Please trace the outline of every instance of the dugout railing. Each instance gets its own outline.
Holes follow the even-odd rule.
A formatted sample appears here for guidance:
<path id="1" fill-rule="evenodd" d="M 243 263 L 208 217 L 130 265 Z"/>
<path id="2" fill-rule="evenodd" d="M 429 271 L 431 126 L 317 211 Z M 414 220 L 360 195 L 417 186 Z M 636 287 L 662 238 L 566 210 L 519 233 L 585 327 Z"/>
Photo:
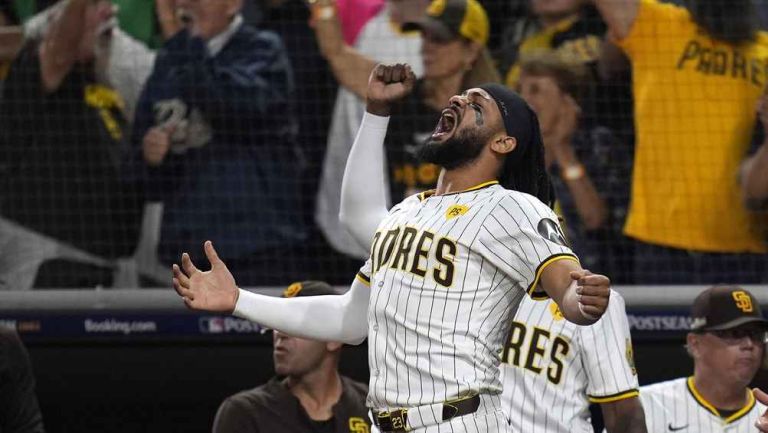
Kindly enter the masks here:
<path id="1" fill-rule="evenodd" d="M 259 385 L 272 377 L 271 335 L 252 323 L 228 316 L 187 311 L 172 289 L 157 290 L 69 290 L 0 292 L 0 326 L 16 327 L 28 347 L 37 379 L 37 392 L 49 432 L 208 432 L 220 401 L 230 394 Z M 691 363 L 684 349 L 684 339 L 688 325 L 688 307 L 702 286 L 615 287 L 625 297 L 634 346 L 634 355 L 641 385 L 689 374 Z M 342 361 L 342 372 L 354 378 L 367 381 L 367 348 L 365 344 L 346 348 Z M 768 286 L 745 286 L 757 297 L 764 308 L 768 308 Z M 768 388 L 768 371 L 762 370 L 754 384 Z M 260 288 L 259 293 L 279 295 L 280 288 Z"/>

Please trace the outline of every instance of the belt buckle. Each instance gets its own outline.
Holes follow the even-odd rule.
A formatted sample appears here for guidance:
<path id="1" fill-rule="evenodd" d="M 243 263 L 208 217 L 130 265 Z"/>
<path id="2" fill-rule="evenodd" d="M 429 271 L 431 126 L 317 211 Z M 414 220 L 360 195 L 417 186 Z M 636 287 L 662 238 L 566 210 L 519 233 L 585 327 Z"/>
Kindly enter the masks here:
<path id="1" fill-rule="evenodd" d="M 407 423 L 407 409 L 397 409 L 397 410 L 377 412 L 376 416 L 377 426 L 384 432 L 391 432 L 395 433 L 408 432 Z"/>

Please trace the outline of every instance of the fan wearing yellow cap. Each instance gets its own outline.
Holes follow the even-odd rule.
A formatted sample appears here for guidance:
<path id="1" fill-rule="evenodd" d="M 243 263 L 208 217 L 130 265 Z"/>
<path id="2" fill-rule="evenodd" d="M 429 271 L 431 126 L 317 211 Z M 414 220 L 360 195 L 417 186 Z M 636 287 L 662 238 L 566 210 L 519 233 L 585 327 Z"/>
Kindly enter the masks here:
<path id="1" fill-rule="evenodd" d="M 435 0 L 430 5 L 425 15 L 417 21 L 404 24 L 403 31 L 420 31 L 422 38 L 423 77 L 417 81 L 414 91 L 402 101 L 393 107 L 391 120 L 392 124 L 385 145 L 389 171 L 391 202 L 399 202 L 407 196 L 434 187 L 439 171 L 434 165 L 417 161 L 414 152 L 432 133 L 446 101 L 453 95 L 486 82 L 498 82 L 499 78 L 486 47 L 489 36 L 489 22 L 485 9 L 475 0 Z"/>

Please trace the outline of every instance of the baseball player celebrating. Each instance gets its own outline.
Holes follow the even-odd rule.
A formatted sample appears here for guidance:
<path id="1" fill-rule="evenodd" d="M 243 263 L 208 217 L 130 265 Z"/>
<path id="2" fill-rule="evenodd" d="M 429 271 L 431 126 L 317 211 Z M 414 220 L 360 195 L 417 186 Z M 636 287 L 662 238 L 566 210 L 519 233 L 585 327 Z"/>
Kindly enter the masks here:
<path id="1" fill-rule="evenodd" d="M 591 327 L 579 326 L 565 320 L 557 304 L 550 299 L 539 301 L 526 297 L 522 298 L 502 353 L 502 403 L 510 418 L 513 431 L 530 433 L 581 432 L 593 432 L 588 410 L 591 402 L 600 403 L 608 433 L 646 432 L 643 410 L 638 398 L 638 382 L 632 354 L 632 346 L 624 301 L 618 293 L 612 292 L 609 306 L 604 316 Z M 359 139 L 354 144 L 347 163 L 341 201 L 342 221 L 360 244 L 370 249 L 381 219 L 387 215 L 386 206 L 384 148 L 372 146 L 370 142 Z M 469 102 L 471 91 L 464 98 Z M 541 411 L 542 405 L 550 409 Z"/>
<path id="2" fill-rule="evenodd" d="M 436 190 L 410 197 L 391 209 L 378 226 L 369 258 L 346 295 L 286 299 L 257 295 L 240 289 L 209 241 L 204 247 L 212 269 L 202 273 L 184 253 L 181 268 L 174 265 L 174 287 L 189 308 L 228 312 L 299 337 L 359 343 L 368 336 L 370 377 L 368 402 L 374 422 L 382 432 L 438 432 L 507 432 L 511 429 L 500 402 L 499 357 L 514 312 L 525 294 L 552 297 L 567 320 L 584 325 L 595 323 L 606 310 L 610 294 L 609 278 L 584 271 L 566 244 L 554 213 L 541 201 L 548 202 L 550 188 L 544 167 L 543 148 L 535 114 L 517 94 L 500 85 L 487 85 L 451 99 L 428 142 L 420 149 L 422 159 L 442 167 Z M 379 66 L 372 73 L 368 91 L 367 110 L 356 140 L 381 149 L 386 131 L 390 106 L 413 88 L 415 78 L 408 65 Z"/>
<path id="3" fill-rule="evenodd" d="M 718 432 L 741 433 L 754 432 L 761 415 L 765 410 L 765 396 L 757 391 L 753 394 L 747 387 L 760 367 L 765 351 L 765 336 L 768 329 L 768 322 L 763 316 L 758 303 L 751 293 L 739 287 L 720 286 L 705 290 L 695 300 L 691 310 L 692 324 L 686 347 L 694 362 L 694 375 L 643 387 L 640 397 L 644 406 L 648 431 L 657 432 Z M 756 396 L 762 398 L 763 404 L 756 402 Z"/>

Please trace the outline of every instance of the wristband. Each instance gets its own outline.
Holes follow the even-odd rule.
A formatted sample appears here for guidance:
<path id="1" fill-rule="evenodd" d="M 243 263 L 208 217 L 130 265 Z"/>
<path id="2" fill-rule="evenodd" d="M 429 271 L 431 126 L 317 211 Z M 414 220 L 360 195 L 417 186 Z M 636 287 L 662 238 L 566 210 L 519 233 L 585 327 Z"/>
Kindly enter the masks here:
<path id="1" fill-rule="evenodd" d="M 570 181 L 581 179 L 585 176 L 585 170 L 583 165 L 577 163 L 564 168 L 561 172 L 564 179 Z"/>
<path id="2" fill-rule="evenodd" d="M 331 1 L 315 0 L 309 0 L 309 3 L 311 11 L 311 20 L 328 20 L 332 19 L 336 15 L 336 11 L 335 2 Z"/>
<path id="3" fill-rule="evenodd" d="M 595 322 L 601 318 L 597 317 L 585 312 L 583 306 L 579 301 L 578 304 L 579 311 L 583 317 L 589 320 L 595 321 Z"/>

